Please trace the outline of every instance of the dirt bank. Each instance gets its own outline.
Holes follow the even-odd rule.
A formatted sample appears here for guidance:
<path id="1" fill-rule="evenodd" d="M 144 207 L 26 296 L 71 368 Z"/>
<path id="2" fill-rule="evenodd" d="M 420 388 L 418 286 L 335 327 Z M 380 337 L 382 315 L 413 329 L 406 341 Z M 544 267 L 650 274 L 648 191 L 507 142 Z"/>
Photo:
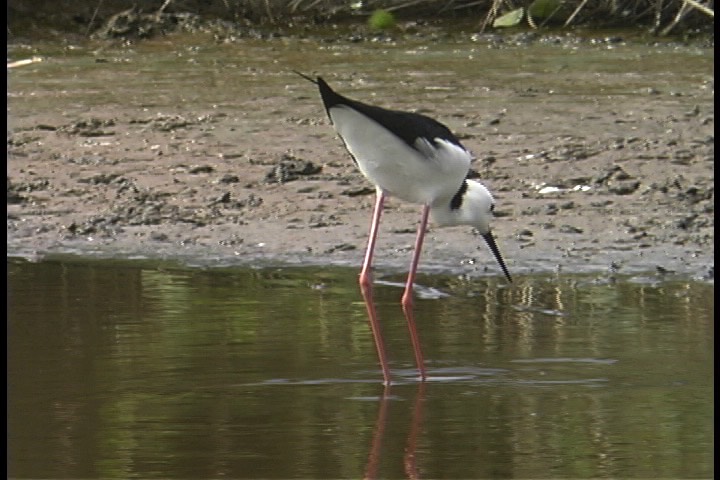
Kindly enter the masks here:
<path id="1" fill-rule="evenodd" d="M 176 259 L 194 265 L 218 265 L 282 263 L 360 264 L 365 246 L 374 190 L 355 169 L 324 116 L 312 86 L 287 73 L 286 84 L 298 93 L 290 104 L 282 95 L 257 100 L 277 121 L 277 128 L 242 138 L 243 150 L 232 147 L 238 143 L 237 119 L 221 111 L 157 115 L 114 103 L 94 114 L 28 110 L 21 98 L 32 93 L 9 90 L 8 175 L 7 231 L 9 256 L 37 258 L 68 252 L 84 255 Z M 656 91 L 628 97 L 622 106 L 590 102 L 566 104 L 567 110 L 549 119 L 547 110 L 527 108 L 522 117 L 505 118 L 502 113 L 461 119 L 462 131 L 457 132 L 471 150 L 481 153 L 472 170 L 492 189 L 498 201 L 493 231 L 510 269 L 516 276 L 533 272 L 639 272 L 712 278 L 714 259 L 714 109 L 712 85 L 699 85 L 684 92 Z M 481 239 L 468 228 L 430 229 L 423 257 L 423 272 L 438 271 L 501 275 Z M 378 245 L 377 268 L 403 270 L 409 259 L 420 207 L 390 200 Z M 533 135 L 530 125 L 553 121 L 557 135 Z M 432 114 L 443 121 L 451 114 L 437 110 Z M 340 83 L 336 86 L 351 95 L 351 85 Z M 583 135 L 572 134 L 581 120 Z M 683 102 L 663 101 L 681 94 Z M 533 95 L 507 91 L 495 95 Z"/>

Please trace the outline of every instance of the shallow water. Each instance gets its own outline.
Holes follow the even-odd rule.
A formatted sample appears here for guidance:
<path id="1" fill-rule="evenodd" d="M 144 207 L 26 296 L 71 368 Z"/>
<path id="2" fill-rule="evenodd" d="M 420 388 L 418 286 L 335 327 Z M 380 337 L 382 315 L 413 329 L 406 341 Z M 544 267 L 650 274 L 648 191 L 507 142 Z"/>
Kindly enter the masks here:
<path id="1" fill-rule="evenodd" d="M 10 477 L 59 478 L 375 478 L 578 478 L 601 477 L 684 478 L 713 476 L 713 406 L 714 284 L 647 276 L 520 276 L 512 286 L 496 278 L 472 279 L 438 275 L 419 277 L 415 312 L 431 378 L 425 384 L 416 381 L 411 347 L 399 303 L 402 275 L 376 273 L 375 303 L 382 322 L 395 383 L 384 389 L 354 268 L 189 269 L 155 262 L 92 261 L 75 259 L 35 262 L 8 260 L 8 473 Z"/>

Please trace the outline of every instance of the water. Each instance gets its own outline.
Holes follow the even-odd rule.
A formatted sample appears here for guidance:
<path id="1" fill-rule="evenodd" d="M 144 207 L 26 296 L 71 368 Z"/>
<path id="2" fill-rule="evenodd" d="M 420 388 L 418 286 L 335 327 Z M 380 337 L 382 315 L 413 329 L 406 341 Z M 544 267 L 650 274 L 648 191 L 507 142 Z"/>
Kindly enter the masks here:
<path id="1" fill-rule="evenodd" d="M 571 276 L 523 276 L 510 287 L 498 278 L 466 279 L 443 275 L 419 276 L 415 312 L 428 366 L 429 382 L 416 382 L 411 348 L 399 302 L 402 276 L 378 272 L 374 300 L 383 325 L 395 384 L 384 388 L 354 267 L 189 269 L 166 263 L 68 259 L 35 263 L 8 259 L 8 476 L 31 478 L 423 478 L 709 478 L 713 476 L 713 283 L 651 277 Z"/>

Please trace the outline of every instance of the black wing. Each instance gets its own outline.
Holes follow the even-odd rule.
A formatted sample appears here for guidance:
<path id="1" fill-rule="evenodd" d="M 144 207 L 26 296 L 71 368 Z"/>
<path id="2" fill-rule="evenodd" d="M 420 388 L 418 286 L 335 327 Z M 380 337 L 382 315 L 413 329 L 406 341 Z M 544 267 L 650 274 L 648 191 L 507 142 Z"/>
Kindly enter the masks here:
<path id="1" fill-rule="evenodd" d="M 317 77 L 317 82 L 324 105 L 329 116 L 331 108 L 340 105 L 345 105 L 356 110 L 370 118 L 395 134 L 411 147 L 416 148 L 415 141 L 422 137 L 436 146 L 436 139 L 441 139 L 465 149 L 457 138 L 446 126 L 431 118 L 420 114 L 386 109 L 349 99 L 333 91 L 330 87 L 321 77 Z"/>

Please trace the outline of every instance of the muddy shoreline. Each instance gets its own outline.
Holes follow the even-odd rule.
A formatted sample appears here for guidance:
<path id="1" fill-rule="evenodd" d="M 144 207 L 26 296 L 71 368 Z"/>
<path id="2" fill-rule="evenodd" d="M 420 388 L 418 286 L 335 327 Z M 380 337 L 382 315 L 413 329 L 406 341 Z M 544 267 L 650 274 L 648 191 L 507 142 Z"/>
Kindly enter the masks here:
<path id="1" fill-rule="evenodd" d="M 13 91 L 12 74 L 9 70 L 8 192 L 7 223 L 8 256 L 37 260 L 67 254 L 104 258 L 145 258 L 174 261 L 193 266 L 276 265 L 357 265 L 361 264 L 375 191 L 355 168 L 324 116 L 311 85 L 286 72 L 278 73 L 276 78 L 291 94 L 253 98 L 249 108 L 273 113 L 256 124 L 223 108 L 190 111 L 165 105 L 162 114 L 115 103 L 100 109 L 36 110 L 26 104 L 28 97 L 54 93 L 22 88 Z M 530 104 L 521 114 L 497 110 L 472 115 L 436 105 L 431 115 L 450 124 L 476 158 L 471 172 L 489 187 L 498 200 L 493 231 L 513 275 L 556 272 L 644 273 L 662 277 L 673 275 L 708 280 L 714 276 L 714 97 L 712 84 L 695 84 L 679 92 L 649 88 L 644 94 L 626 97 L 621 105 L 608 98 L 574 103 L 557 112 Z M 423 253 L 422 273 L 442 272 L 469 275 L 502 275 L 482 241 L 469 227 L 443 229 L 431 227 Z M 420 208 L 391 199 L 380 230 L 376 269 L 401 272 L 407 267 Z M 537 96 L 538 92 L 507 89 L 493 92 L 493 101 L 511 103 L 519 96 Z M 539 122 L 553 122 L 555 134 L 535 134 L 530 130 Z M 353 84 L 333 77 L 334 86 L 352 97 Z"/>

